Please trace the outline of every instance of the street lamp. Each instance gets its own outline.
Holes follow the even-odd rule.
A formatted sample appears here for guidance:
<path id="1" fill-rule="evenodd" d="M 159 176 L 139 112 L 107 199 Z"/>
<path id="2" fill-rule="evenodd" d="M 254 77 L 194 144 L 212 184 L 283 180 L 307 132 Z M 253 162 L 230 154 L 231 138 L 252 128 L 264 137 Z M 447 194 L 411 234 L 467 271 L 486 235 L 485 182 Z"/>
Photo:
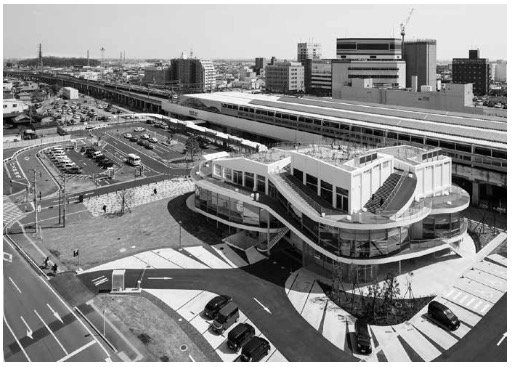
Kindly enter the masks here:
<path id="1" fill-rule="evenodd" d="M 183 247 L 182 246 L 181 238 L 182 238 L 181 232 L 182 228 L 182 221 L 177 222 L 179 223 L 179 248 Z"/>

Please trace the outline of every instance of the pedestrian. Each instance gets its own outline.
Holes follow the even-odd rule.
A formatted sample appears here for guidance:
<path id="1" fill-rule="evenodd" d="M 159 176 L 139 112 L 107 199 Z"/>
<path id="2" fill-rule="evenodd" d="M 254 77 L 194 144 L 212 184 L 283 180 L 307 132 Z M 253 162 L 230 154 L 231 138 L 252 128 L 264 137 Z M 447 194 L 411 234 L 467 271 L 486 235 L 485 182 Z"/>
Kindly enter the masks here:
<path id="1" fill-rule="evenodd" d="M 104 214 L 106 214 L 107 208 L 106 204 L 104 204 L 102 208 L 104 212 Z"/>
<path id="2" fill-rule="evenodd" d="M 154 191 L 154 195 L 157 195 L 157 188 L 154 188 L 153 193 Z"/>
<path id="3" fill-rule="evenodd" d="M 57 268 L 58 268 L 57 264 L 55 264 L 52 266 L 52 270 L 55 275 L 57 272 Z"/>
<path id="4" fill-rule="evenodd" d="M 384 202 L 384 200 L 382 197 L 380 200 L 380 206 L 382 206 Z"/>
<path id="5" fill-rule="evenodd" d="M 48 267 L 49 257 L 46 257 L 44 261 L 44 268 L 47 269 Z"/>

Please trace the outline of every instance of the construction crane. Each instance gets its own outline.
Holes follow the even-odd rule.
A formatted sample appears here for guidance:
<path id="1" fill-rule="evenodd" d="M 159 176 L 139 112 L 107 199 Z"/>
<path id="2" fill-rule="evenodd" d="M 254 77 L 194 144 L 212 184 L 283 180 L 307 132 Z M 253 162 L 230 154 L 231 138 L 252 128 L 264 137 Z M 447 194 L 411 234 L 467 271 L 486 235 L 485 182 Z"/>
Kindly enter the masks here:
<path id="1" fill-rule="evenodd" d="M 405 33 L 405 29 L 410 20 L 412 14 L 414 10 L 414 8 L 413 7 L 410 11 L 408 16 L 405 22 L 400 24 L 401 33 L 400 33 L 402 37 L 402 59 L 404 56 L 404 43 Z"/>

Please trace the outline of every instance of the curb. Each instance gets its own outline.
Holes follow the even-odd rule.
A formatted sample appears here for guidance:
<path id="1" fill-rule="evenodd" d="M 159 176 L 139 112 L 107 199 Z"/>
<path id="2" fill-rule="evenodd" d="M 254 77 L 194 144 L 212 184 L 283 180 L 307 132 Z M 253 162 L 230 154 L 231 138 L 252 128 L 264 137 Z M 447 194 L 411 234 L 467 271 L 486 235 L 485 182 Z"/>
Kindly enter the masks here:
<path id="1" fill-rule="evenodd" d="M 102 339 L 114 352 L 115 353 L 119 352 L 118 351 L 110 342 L 96 327 L 82 312 L 79 308 L 75 306 L 74 309 L 89 325 Z"/>

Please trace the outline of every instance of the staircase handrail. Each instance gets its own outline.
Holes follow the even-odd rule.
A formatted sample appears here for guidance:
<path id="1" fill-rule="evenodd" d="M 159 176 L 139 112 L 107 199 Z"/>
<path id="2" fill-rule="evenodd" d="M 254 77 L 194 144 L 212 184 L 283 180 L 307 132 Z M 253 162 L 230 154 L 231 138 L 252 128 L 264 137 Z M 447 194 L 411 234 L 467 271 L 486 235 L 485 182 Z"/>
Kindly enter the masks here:
<path id="1" fill-rule="evenodd" d="M 391 200 L 394 197 L 405 181 L 406 177 L 410 173 L 405 171 L 404 172 L 403 171 L 399 180 L 380 208 L 380 210 L 385 211 Z"/>

